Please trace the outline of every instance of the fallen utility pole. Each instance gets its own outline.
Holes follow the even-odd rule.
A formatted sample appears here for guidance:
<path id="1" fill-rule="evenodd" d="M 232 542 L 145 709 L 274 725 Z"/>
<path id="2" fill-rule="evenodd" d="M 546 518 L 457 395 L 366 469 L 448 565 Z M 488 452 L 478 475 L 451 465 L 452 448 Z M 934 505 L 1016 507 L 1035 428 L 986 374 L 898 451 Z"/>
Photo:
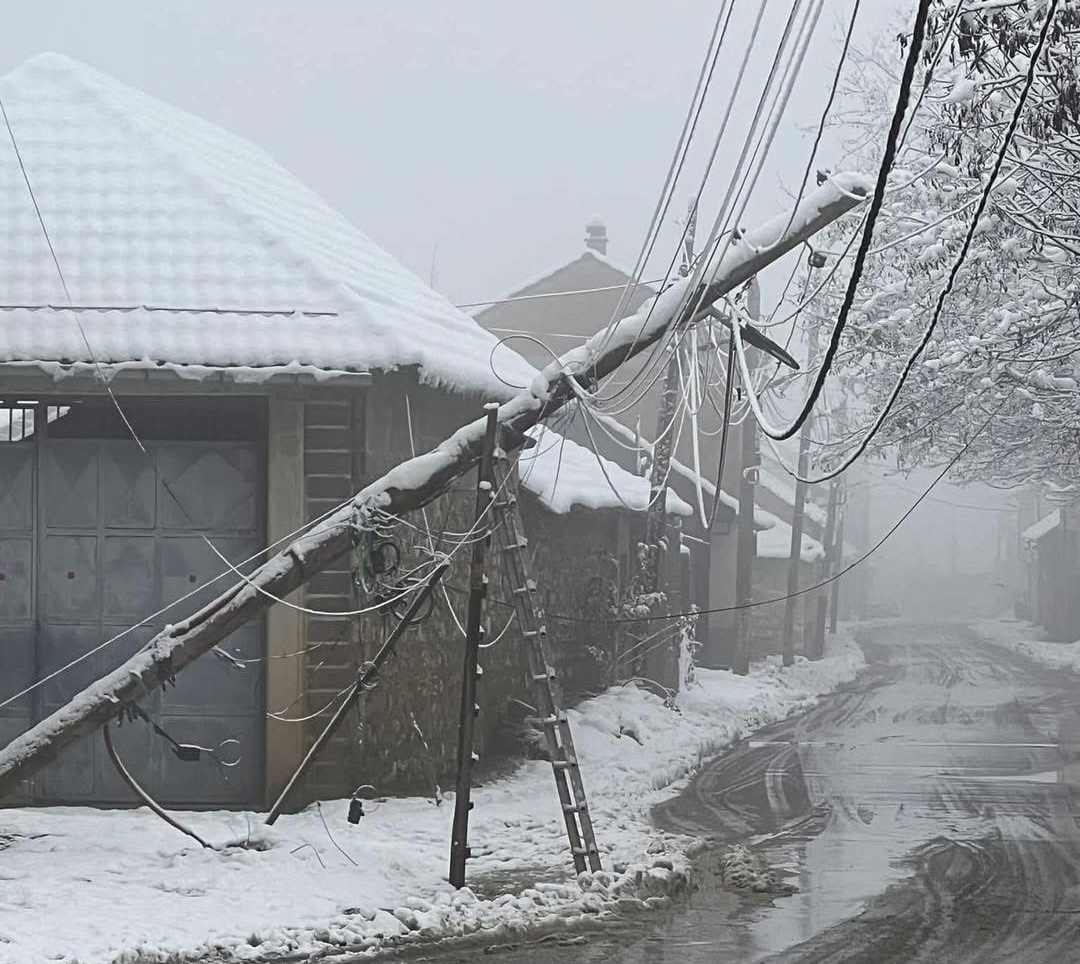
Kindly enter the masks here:
<path id="1" fill-rule="evenodd" d="M 458 735 L 455 805 L 452 829 L 448 880 L 453 887 L 460 888 L 465 885 L 467 860 L 470 855 L 468 845 L 469 813 L 473 806 L 471 796 L 474 755 L 474 725 L 479 709 L 476 699 L 477 680 L 481 671 L 478 662 L 480 645 L 483 634 L 482 622 L 484 601 L 487 595 L 488 581 L 485 570 L 485 557 L 490 534 L 473 542 L 470 570 L 470 587 L 467 610 L 464 661 Z M 498 404 L 488 403 L 487 409 L 484 448 L 478 474 L 474 529 L 480 528 L 486 516 L 491 517 L 494 497 L 494 458 L 498 429 Z"/>
<path id="2" fill-rule="evenodd" d="M 481 418 L 460 428 L 436 448 L 400 464 L 359 492 L 353 500 L 193 615 L 155 635 L 139 653 L 74 696 L 70 701 L 0 750 L 0 797 L 60 755 L 63 750 L 114 718 L 124 706 L 144 696 L 355 547 L 364 524 L 378 511 L 395 516 L 420 509 L 444 492 L 454 480 L 477 464 L 482 454 L 487 419 Z M 499 422 L 505 429 L 503 447 L 509 452 L 522 446 L 527 430 L 553 414 L 631 358 L 660 341 L 669 330 L 689 324 L 694 318 L 683 305 L 712 304 L 866 199 L 870 183 L 858 174 L 838 174 L 804 198 L 794 211 L 786 212 L 730 242 L 706 283 L 692 293 L 685 279 L 675 282 L 628 317 L 598 333 L 544 368 L 529 386 L 499 407 Z"/>

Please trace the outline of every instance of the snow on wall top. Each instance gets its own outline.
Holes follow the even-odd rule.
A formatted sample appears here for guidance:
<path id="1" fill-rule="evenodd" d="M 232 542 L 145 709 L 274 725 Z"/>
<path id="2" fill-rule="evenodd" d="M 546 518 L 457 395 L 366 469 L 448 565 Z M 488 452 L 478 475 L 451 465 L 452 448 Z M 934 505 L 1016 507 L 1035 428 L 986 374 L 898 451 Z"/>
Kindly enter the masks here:
<path id="1" fill-rule="evenodd" d="M 321 368 L 359 370 L 418 365 L 424 382 L 506 398 L 511 392 L 491 371 L 490 357 L 505 379 L 524 386 L 535 375 L 530 365 L 430 288 L 253 144 L 61 55 L 44 54 L 28 60 L 0 80 L 0 93 L 75 305 L 109 310 L 79 312 L 94 352 L 101 361 L 179 362 L 215 366 L 309 365 Z M 0 135 L 0 302 L 9 307 L 0 326 L 0 361 L 91 360 L 71 313 L 47 308 L 67 304 L 9 138 Z M 192 309 L 328 312 L 324 317 L 272 318 L 249 314 L 196 316 Z M 144 306 L 184 308 L 188 313 L 147 315 Z"/>
<path id="2" fill-rule="evenodd" d="M 1061 509 L 1056 509 L 1024 530 L 1021 535 L 1024 541 L 1035 542 L 1040 540 L 1059 526 L 1062 520 Z"/>
<path id="3" fill-rule="evenodd" d="M 575 506 L 593 509 L 618 509 L 645 511 L 649 501 L 649 481 L 626 470 L 620 466 L 546 427 L 537 426 L 528 433 L 537 440 L 537 446 L 521 453 L 518 465 L 523 486 L 535 494 L 546 507 L 559 514 L 566 514 Z M 693 508 L 669 488 L 667 492 L 666 510 L 669 514 L 691 516 Z"/>
<path id="4" fill-rule="evenodd" d="M 790 558 L 792 528 L 788 523 L 771 513 L 758 509 L 755 514 L 756 518 L 759 513 L 773 519 L 773 526 L 757 533 L 756 555 L 763 558 L 784 559 Z M 803 562 L 815 562 L 824 557 L 824 550 L 821 542 L 804 533 L 802 537 L 801 558 Z"/>

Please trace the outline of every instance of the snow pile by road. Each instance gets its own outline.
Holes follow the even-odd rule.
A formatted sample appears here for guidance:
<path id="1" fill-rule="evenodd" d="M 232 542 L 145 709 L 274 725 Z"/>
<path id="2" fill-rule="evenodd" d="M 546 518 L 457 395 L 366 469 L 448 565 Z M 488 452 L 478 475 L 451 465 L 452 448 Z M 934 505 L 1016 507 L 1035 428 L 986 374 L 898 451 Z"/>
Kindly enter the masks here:
<path id="1" fill-rule="evenodd" d="M 258 814 L 216 812 L 183 814 L 183 819 L 218 849 L 204 850 L 144 810 L 102 811 L 85 808 L 13 809 L 0 813 L 0 963 L 11 964 L 48 960 L 76 964 L 190 960 L 214 952 L 243 959 L 349 948 L 358 952 L 398 943 L 483 932 L 495 944 L 525 930 L 550 931 L 665 904 L 687 880 L 689 838 L 663 837 L 650 825 L 649 810 L 675 793 L 704 758 L 752 730 L 813 704 L 819 695 L 854 677 L 864 663 L 860 649 L 842 634 L 831 642 L 826 659 L 783 668 L 775 658 L 756 666 L 749 677 L 698 669 L 696 682 L 680 695 L 678 712 L 667 708 L 659 697 L 633 686 L 615 688 L 570 711 L 605 870 L 573 876 L 550 770 L 542 761 L 527 762 L 512 776 L 476 790 L 471 835 L 470 889 L 455 892 L 445 881 L 452 806 L 414 797 L 372 802 L 358 826 L 346 823 L 347 801 L 323 803 L 265 829 Z"/>
<path id="2" fill-rule="evenodd" d="M 1080 640 L 1070 643 L 1055 643 L 1040 639 L 1041 631 L 1040 627 L 1025 622 L 1001 620 L 983 620 L 975 624 L 976 631 L 992 641 L 1013 649 L 1054 668 L 1065 668 L 1080 672 Z"/>

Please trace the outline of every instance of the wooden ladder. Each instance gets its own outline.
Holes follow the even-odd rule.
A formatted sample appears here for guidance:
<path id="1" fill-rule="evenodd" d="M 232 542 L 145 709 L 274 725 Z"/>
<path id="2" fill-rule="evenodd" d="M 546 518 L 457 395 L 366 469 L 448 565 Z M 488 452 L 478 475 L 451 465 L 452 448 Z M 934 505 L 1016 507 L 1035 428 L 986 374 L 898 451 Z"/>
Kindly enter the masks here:
<path id="1" fill-rule="evenodd" d="M 545 648 L 546 628 L 543 610 L 537 597 L 535 581 L 530 577 L 527 553 L 528 541 L 525 537 L 515 488 L 509 480 L 505 453 L 499 448 L 495 460 L 495 536 L 522 636 L 527 648 L 530 678 L 543 730 L 576 871 L 601 870 L 600 858 L 568 718 L 560 706 L 555 691 L 556 672 L 547 659 Z"/>

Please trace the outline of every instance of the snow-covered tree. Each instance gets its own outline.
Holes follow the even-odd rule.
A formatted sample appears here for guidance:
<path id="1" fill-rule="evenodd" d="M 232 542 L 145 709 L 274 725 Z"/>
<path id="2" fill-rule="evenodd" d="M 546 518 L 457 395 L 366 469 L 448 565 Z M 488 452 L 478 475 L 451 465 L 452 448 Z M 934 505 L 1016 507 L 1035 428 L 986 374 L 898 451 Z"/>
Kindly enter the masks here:
<path id="1" fill-rule="evenodd" d="M 1036 480 L 1065 486 L 1080 483 L 1080 22 L 1080 2 L 1013 3 L 966 10 L 951 0 L 940 0 L 934 5 L 921 55 L 925 69 L 912 92 L 907 125 L 837 357 L 835 373 L 861 390 L 854 421 L 820 451 L 819 463 L 833 466 L 844 458 L 891 404 L 890 414 L 874 436 L 871 451 L 888 452 L 901 468 L 946 462 L 968 445 L 958 470 L 966 476 L 1009 486 Z M 858 55 L 839 98 L 846 128 L 859 118 L 846 145 L 866 170 L 878 162 L 896 92 L 896 55 L 881 43 L 873 52 Z M 824 268 L 809 272 L 807 290 L 822 289 L 804 313 L 804 321 L 827 333 L 837 317 L 859 239 L 848 230 L 831 235 Z M 903 50 L 912 40 L 901 33 L 897 45 Z"/>

